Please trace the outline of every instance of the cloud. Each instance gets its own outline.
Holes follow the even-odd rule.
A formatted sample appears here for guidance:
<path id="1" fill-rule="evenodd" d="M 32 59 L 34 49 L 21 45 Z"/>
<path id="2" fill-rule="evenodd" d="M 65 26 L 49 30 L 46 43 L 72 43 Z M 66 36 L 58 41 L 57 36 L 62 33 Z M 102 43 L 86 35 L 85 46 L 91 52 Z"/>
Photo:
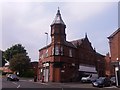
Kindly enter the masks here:
<path id="1" fill-rule="evenodd" d="M 94 0 L 73 0 L 75 1 L 71 0 L 1 0 L 4 2 L 118 2 L 120 0 L 96 0 L 98 1 Z"/>
<path id="2" fill-rule="evenodd" d="M 104 45 L 103 39 L 101 39 L 98 31 L 95 31 L 97 27 L 98 28 L 99 24 L 95 24 L 97 25 L 95 26 L 94 22 L 90 22 L 90 20 L 95 21 L 92 19 L 96 18 L 96 22 L 100 21 L 97 18 L 107 11 L 112 5 L 114 3 L 83 3 L 85 2 L 79 3 L 74 3 L 60 2 L 62 3 L 56 2 L 47 3 L 39 2 L 6 2 L 2 4 L 2 15 L 3 42 L 3 48 L 4 50 L 11 46 L 15 44 L 20 43 L 25 47 L 29 54 L 29 55 L 32 59 L 33 60 L 38 60 L 38 50 L 46 45 L 46 35 L 43 33 L 48 32 L 49 32 L 49 43 L 50 41 L 50 25 L 52 22 L 55 16 L 57 7 L 60 6 L 60 8 L 63 20 L 66 24 L 67 25 L 66 32 L 68 40 L 79 39 L 83 36 L 84 36 L 84 33 L 87 32 L 89 33 L 90 41 L 92 40 L 92 43 L 94 43 L 96 47 L 100 48 L 99 47 L 99 45 L 100 43 Z M 95 35 L 98 36 L 99 41 L 98 43 L 94 37 L 92 31 L 94 31 L 94 36 Z M 102 50 L 99 49 L 100 52 L 101 51 L 105 52 L 106 49 Z M 107 28 L 108 31 L 113 29 L 110 28 L 110 29 Z M 104 28 L 99 28 L 101 29 L 97 29 L 98 30 L 99 30 Z M 96 45 L 95 42 L 97 42 Z M 105 38 L 105 33 L 104 36 Z"/>
<path id="3" fill-rule="evenodd" d="M 28 50 L 29 54 L 33 51 L 36 53 L 39 53 L 38 52 L 39 48 L 45 45 L 45 37 L 44 33 L 49 30 L 49 25 L 50 21 L 51 20 L 45 19 L 50 17 L 46 15 L 45 14 L 45 10 L 43 5 L 40 4 L 42 3 L 4 3 L 3 8 L 3 18 L 2 16 L 3 22 L 2 20 L 3 28 L 3 49 L 10 47 L 15 44 L 20 43 L 24 45 L 25 45 L 26 49 Z M 30 56 L 34 57 L 37 56 L 33 54 Z M 35 48 L 30 48 L 33 47 Z M 36 49 L 37 48 L 37 50 Z"/>
<path id="4" fill-rule="evenodd" d="M 98 2 L 100 3 L 96 2 L 76 2 L 72 3 L 65 3 L 64 7 L 63 7 L 65 11 L 68 11 L 64 14 L 68 15 L 66 16 L 71 15 L 67 18 L 69 18 L 69 20 L 73 22 L 74 20 L 76 23 L 76 20 L 79 21 L 83 22 L 84 21 L 90 18 L 90 17 L 94 17 L 94 16 L 103 12 L 112 5 L 112 3 Z"/>

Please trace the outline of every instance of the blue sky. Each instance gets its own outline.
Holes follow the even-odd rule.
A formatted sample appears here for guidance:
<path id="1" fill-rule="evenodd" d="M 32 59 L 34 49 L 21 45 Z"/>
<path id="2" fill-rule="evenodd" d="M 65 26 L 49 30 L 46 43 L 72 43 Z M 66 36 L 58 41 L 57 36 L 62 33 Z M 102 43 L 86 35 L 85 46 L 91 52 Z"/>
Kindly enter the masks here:
<path id="1" fill-rule="evenodd" d="M 3 2 L 2 5 L 2 9 L 0 9 L 2 16 L 2 23 L 2 30 L 0 34 L 2 34 L 2 44 L 0 47 L 3 51 L 15 44 L 19 43 L 23 45 L 27 51 L 32 61 L 37 61 L 38 59 L 39 54 L 38 50 L 46 45 L 46 37 L 45 32 L 49 32 L 49 43 L 51 42 L 50 31 L 50 25 L 54 19 L 59 5 L 62 17 L 62 18 L 66 25 L 66 28 L 67 40 L 70 41 L 82 38 L 84 38 L 86 32 L 87 34 L 89 39 L 92 44 L 93 48 L 96 48 L 96 51 L 104 55 L 108 52 L 109 52 L 109 46 L 107 37 L 113 33 L 118 27 L 118 2 Z"/>

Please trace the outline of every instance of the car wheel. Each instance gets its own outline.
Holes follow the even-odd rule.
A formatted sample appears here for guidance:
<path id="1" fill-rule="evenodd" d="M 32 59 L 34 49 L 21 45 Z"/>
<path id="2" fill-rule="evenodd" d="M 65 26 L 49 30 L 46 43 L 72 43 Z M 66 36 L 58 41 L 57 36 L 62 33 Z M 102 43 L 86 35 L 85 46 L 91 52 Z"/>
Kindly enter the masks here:
<path id="1" fill-rule="evenodd" d="M 9 81 L 8 77 L 7 80 L 8 81 Z"/>
<path id="2" fill-rule="evenodd" d="M 99 88 L 103 88 L 104 86 L 105 85 L 100 85 Z"/>

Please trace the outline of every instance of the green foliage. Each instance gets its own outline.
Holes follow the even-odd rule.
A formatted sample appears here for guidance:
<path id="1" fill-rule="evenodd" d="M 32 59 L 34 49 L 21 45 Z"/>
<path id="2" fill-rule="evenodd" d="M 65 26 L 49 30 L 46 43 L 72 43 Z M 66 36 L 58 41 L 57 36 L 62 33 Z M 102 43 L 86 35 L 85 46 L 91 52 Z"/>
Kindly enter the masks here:
<path id="1" fill-rule="evenodd" d="M 17 44 L 7 49 L 4 53 L 4 58 L 9 61 L 9 60 L 13 58 L 13 56 L 19 53 L 25 53 L 23 54 L 27 55 L 27 53 L 24 47 L 20 44 Z"/>
<path id="2" fill-rule="evenodd" d="M 24 47 L 20 44 L 17 44 L 7 49 L 4 53 L 4 55 L 3 55 L 6 60 L 9 61 L 10 65 L 9 67 L 12 71 L 16 71 L 19 72 L 20 76 L 21 75 L 23 71 L 24 73 L 29 67 L 30 63 L 30 59 L 27 55 L 27 53 Z"/>
<path id="3" fill-rule="evenodd" d="M 6 59 L 3 57 L 4 52 L 2 50 L 2 67 L 6 64 L 4 63 L 8 63 L 4 60 Z"/>
<path id="4" fill-rule="evenodd" d="M 22 77 L 34 77 L 34 71 L 32 70 L 27 70 L 27 71 L 22 73 Z"/>
<path id="5" fill-rule="evenodd" d="M 2 65 L 2 67 L 6 64 L 4 63 L 8 63 L 4 60 L 6 59 L 3 57 L 4 52 L 0 50 L 0 62 L 3 62 L 1 63 L 0 64 L 0 68 Z"/>
<path id="6" fill-rule="evenodd" d="M 4 70 L 0 70 L 0 73 L 4 72 L 2 71 Z"/>
<path id="7" fill-rule="evenodd" d="M 28 56 L 27 56 L 23 53 L 19 54 L 17 54 L 13 56 L 13 57 L 10 61 L 10 69 L 14 71 L 19 71 L 20 75 L 22 71 L 23 72 L 25 71 L 29 68 L 30 62 L 30 60 Z"/>

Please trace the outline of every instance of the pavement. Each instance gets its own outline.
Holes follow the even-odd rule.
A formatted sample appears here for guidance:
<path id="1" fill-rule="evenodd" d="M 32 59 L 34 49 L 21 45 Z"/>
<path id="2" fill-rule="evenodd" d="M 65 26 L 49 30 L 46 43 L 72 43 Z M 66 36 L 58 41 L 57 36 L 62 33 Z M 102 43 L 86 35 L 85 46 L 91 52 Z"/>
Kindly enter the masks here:
<path id="1" fill-rule="evenodd" d="M 68 88 L 95 88 L 97 87 L 93 87 L 91 83 L 84 83 L 86 84 L 79 82 L 75 82 L 63 83 L 51 82 L 43 83 L 39 81 L 38 82 L 34 82 L 36 83 L 45 85 L 56 86 Z M 110 87 L 103 87 L 106 88 L 118 88 L 116 86 L 112 86 Z"/>

